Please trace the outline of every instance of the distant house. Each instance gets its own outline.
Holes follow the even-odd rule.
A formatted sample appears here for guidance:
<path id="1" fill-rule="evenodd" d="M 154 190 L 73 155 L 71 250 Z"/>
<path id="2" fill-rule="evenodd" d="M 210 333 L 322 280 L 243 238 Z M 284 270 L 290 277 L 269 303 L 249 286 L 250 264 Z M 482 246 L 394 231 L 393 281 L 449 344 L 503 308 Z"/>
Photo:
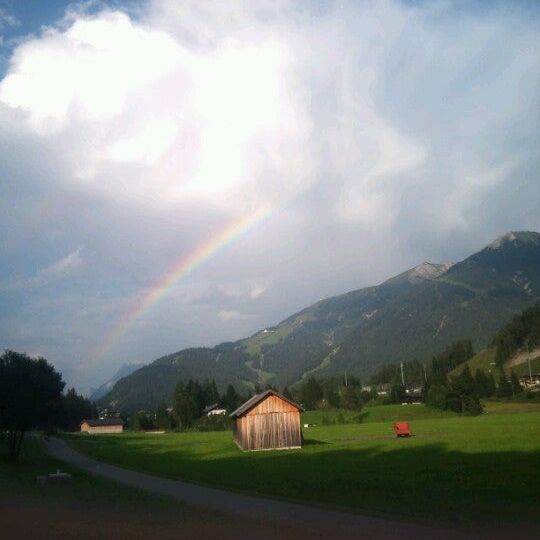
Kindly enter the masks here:
<path id="1" fill-rule="evenodd" d="M 524 388 L 528 389 L 532 389 L 538 386 L 540 386 L 540 374 L 538 373 L 536 374 L 532 374 L 532 376 L 528 375 L 519 377 L 519 379 L 520 385 Z"/>
<path id="2" fill-rule="evenodd" d="M 83 420 L 80 425 L 81 432 L 85 432 L 90 434 L 123 433 L 123 421 L 119 418 L 104 418 L 106 419 L 101 419 Z"/>
<path id="3" fill-rule="evenodd" d="M 300 423 L 300 414 L 303 410 L 301 406 L 272 390 L 268 390 L 252 397 L 230 415 L 234 420 L 233 431 L 234 441 L 241 450 L 261 450 L 295 448 L 300 448 L 302 444 L 302 435 Z"/>
<path id="4" fill-rule="evenodd" d="M 208 417 L 215 415 L 225 415 L 227 410 L 221 407 L 220 407 L 218 403 L 217 403 L 207 406 L 203 409 L 203 414 L 207 416 Z"/>

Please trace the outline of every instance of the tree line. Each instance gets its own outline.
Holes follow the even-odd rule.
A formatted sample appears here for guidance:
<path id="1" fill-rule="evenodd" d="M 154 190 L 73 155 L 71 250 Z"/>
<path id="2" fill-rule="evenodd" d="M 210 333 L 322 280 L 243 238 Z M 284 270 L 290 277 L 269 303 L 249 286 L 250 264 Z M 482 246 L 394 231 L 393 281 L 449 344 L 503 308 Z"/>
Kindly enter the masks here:
<path id="1" fill-rule="evenodd" d="M 492 345 L 496 347 L 496 362 L 500 366 L 514 354 L 521 349 L 533 350 L 540 345 L 540 304 L 539 304 L 525 310 L 520 314 L 514 317 L 510 323 L 496 334 L 493 340 Z"/>
<path id="2" fill-rule="evenodd" d="M 66 430 L 76 429 L 84 418 L 95 418 L 97 414 L 95 406 L 87 399 L 77 394 L 73 388 L 64 393 L 65 384 L 60 373 L 43 358 L 31 358 L 27 354 L 6 350 L 0 357 L 0 433 L 6 442 L 9 458 L 15 462 L 20 455 L 25 435 L 33 429 L 41 429 L 48 432 L 58 428 Z"/>
<path id="3" fill-rule="evenodd" d="M 486 373 L 483 369 L 477 368 L 473 376 L 467 363 L 475 354 L 474 348 L 469 340 L 461 340 L 456 342 L 441 353 L 432 357 L 425 365 L 416 360 L 385 366 L 372 377 L 371 382 L 386 383 L 390 388 L 388 402 L 399 403 L 406 390 L 402 381 L 401 368 L 407 385 L 421 389 L 426 405 L 436 408 L 472 415 L 478 414 L 482 412 L 481 398 L 497 397 L 502 398 L 518 396 L 523 390 L 517 376 L 513 371 L 509 378 L 501 365 L 496 378 L 491 371 Z M 452 377 L 448 375 L 457 367 L 464 364 L 463 368 L 458 375 Z"/>
<path id="4" fill-rule="evenodd" d="M 232 384 L 228 385 L 224 393 L 220 394 L 214 380 L 206 379 L 201 383 L 196 380 L 189 380 L 186 384 L 183 380 L 177 383 L 174 393 L 171 408 L 165 403 L 160 404 L 154 414 L 141 411 L 131 416 L 128 423 L 131 429 L 138 430 L 160 429 L 165 430 L 185 430 L 189 429 L 210 430 L 228 429 L 231 425 L 228 414 L 206 417 L 203 413 L 206 407 L 216 404 L 230 413 L 249 398 L 251 394 L 242 395 L 238 393 Z"/>

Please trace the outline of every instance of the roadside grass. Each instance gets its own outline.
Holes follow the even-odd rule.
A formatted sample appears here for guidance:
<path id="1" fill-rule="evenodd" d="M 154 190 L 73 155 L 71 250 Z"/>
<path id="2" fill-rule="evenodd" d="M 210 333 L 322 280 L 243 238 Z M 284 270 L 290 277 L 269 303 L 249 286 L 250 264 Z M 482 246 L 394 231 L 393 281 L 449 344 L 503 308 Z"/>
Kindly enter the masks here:
<path id="1" fill-rule="evenodd" d="M 540 407 L 530 409 L 530 404 L 509 403 L 499 406 L 488 405 L 488 413 L 477 417 L 458 417 L 416 418 L 412 423 L 413 438 L 397 440 L 392 434 L 392 420 L 304 428 L 305 445 L 303 449 L 248 453 L 240 452 L 233 443 L 230 432 L 172 433 L 154 437 L 137 433 L 103 436 L 72 435 L 67 438 L 74 447 L 95 458 L 115 463 L 121 466 L 173 478 L 246 492 L 330 506 L 337 506 L 375 515 L 390 515 L 450 524 L 532 524 L 538 520 L 538 488 L 540 476 Z M 373 417 L 387 415 L 393 417 L 394 413 L 376 410 Z M 401 409 L 404 413 L 415 408 L 408 406 Z"/>
<path id="2" fill-rule="evenodd" d="M 88 474 L 48 456 L 41 439 L 34 438 L 25 442 L 19 463 L 13 464 L 5 459 L 4 445 L 0 442 L 0 538 L 28 538 L 44 540 L 70 539 L 87 540 L 153 539 L 198 538 L 202 540 L 212 538 L 248 538 L 250 534 L 261 538 L 278 537 L 271 527 L 246 518 L 242 518 L 214 510 L 189 506 L 179 501 Z M 72 480 L 59 484 L 37 485 L 36 476 L 55 472 L 57 468 L 72 475 Z"/>
<path id="3" fill-rule="evenodd" d="M 90 508 L 97 504 L 104 505 L 111 510 L 125 510 L 132 509 L 134 505 L 140 509 L 166 509 L 173 504 L 169 499 L 145 491 L 127 487 L 108 480 L 92 476 L 53 458 L 46 452 L 43 441 L 39 436 L 25 438 L 21 454 L 18 463 L 13 463 L 7 460 L 7 453 L 4 446 L 0 443 L 0 496 L 7 496 L 28 497 L 59 501 L 63 503 L 73 502 L 79 505 L 83 504 Z M 36 477 L 56 472 L 57 469 L 72 474 L 72 480 L 61 483 L 41 485 L 37 484 Z M 176 508 L 181 505 L 175 503 Z"/>

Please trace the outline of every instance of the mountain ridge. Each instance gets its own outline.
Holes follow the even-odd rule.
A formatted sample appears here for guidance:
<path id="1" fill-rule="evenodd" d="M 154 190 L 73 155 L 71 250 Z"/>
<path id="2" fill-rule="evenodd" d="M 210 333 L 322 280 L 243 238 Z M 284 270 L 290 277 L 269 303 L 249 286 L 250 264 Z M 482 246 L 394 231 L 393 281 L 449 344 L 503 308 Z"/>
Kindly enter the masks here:
<path id="1" fill-rule="evenodd" d="M 135 407 L 154 408 L 162 401 L 169 402 L 177 380 L 213 378 L 221 388 L 230 383 L 252 389 L 255 384 L 294 385 L 310 372 L 325 378 L 346 371 L 365 377 L 382 365 L 396 361 L 430 357 L 458 339 L 471 338 L 476 347 L 485 346 L 493 334 L 523 308 L 540 300 L 540 233 L 520 231 L 505 234 L 459 263 L 434 264 L 426 261 L 377 285 L 355 290 L 319 301 L 293 314 L 274 326 L 265 328 L 244 339 L 216 346 L 187 349 L 160 358 L 116 383 L 112 390 L 100 403 L 127 409 Z"/>

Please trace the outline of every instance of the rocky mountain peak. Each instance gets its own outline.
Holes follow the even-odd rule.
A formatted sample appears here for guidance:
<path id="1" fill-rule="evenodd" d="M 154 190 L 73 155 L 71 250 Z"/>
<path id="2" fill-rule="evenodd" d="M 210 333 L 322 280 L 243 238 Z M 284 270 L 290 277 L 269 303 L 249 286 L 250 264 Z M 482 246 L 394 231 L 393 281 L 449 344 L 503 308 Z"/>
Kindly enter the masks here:
<path id="1" fill-rule="evenodd" d="M 517 245 L 518 244 L 531 244 L 540 245 L 540 233 L 528 231 L 515 231 L 513 232 L 509 232 L 501 236 L 486 246 L 486 250 L 499 250 L 511 244 Z"/>
<path id="2" fill-rule="evenodd" d="M 439 264 L 425 261 L 420 264 L 402 273 L 397 276 L 386 281 L 385 283 L 395 285 L 407 282 L 412 284 L 416 284 L 426 280 L 431 280 L 435 279 L 444 273 L 453 266 L 453 263 L 448 262 Z"/>

